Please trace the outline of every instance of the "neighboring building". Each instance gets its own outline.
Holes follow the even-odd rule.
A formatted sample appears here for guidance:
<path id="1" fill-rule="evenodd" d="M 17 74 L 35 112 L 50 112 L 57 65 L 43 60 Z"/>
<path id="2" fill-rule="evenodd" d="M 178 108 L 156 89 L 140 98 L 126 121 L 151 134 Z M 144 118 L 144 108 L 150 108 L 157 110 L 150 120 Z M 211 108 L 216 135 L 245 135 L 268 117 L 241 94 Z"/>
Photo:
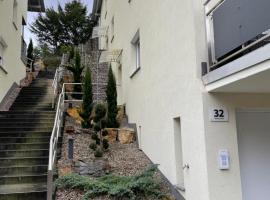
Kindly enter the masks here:
<path id="1" fill-rule="evenodd" d="M 26 74 L 26 68 L 25 64 L 26 60 L 26 52 L 27 46 L 24 40 L 24 30 L 27 23 L 27 11 L 38 12 L 44 11 L 44 4 L 43 0 L 0 0 L 0 26 L 1 24 L 0 33 L 0 103 L 8 93 L 12 87 L 19 85 L 21 80 L 25 78 Z"/>
<path id="2" fill-rule="evenodd" d="M 94 29 L 94 37 L 99 37 L 99 47 L 102 51 L 100 61 L 112 62 L 113 70 L 117 80 L 118 88 L 118 105 L 126 105 L 126 112 L 130 123 L 136 123 L 138 132 L 138 139 L 140 147 L 154 163 L 158 163 L 161 171 L 178 190 L 186 200 L 267 200 L 270 195 L 270 93 L 270 46 L 269 41 L 270 15 L 268 10 L 270 2 L 266 0 L 255 1 L 233 0 L 204 0 L 200 1 L 194 0 L 94 0 L 93 16 L 99 19 L 99 26 Z"/>

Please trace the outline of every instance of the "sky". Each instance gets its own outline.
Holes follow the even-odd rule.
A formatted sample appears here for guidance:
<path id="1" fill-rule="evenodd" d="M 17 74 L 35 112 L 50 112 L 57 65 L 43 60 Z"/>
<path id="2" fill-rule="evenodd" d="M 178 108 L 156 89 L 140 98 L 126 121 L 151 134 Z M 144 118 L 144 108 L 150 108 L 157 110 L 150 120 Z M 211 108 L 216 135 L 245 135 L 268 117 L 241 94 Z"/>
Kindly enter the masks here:
<path id="1" fill-rule="evenodd" d="M 28 44 L 31 37 L 35 46 L 37 45 L 37 41 L 35 37 L 29 30 L 29 24 L 33 23 L 38 14 L 39 13 L 28 12 L 27 19 L 27 26 L 25 30 L 25 40 L 27 43 Z M 63 6 L 66 5 L 64 4 L 73 0 L 44 0 L 46 9 L 47 8 L 51 8 L 52 7 L 56 9 L 59 3 Z M 93 4 L 93 0 L 79 0 L 85 5 L 87 5 L 88 11 L 88 13 L 91 13 Z"/>

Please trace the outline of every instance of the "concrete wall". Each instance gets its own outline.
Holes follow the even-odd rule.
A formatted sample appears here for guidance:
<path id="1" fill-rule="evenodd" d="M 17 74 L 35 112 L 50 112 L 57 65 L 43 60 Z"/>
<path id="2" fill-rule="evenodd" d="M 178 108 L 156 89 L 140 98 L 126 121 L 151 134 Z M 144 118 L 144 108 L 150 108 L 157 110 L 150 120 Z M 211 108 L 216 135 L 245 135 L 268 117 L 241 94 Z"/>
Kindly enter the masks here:
<path id="1" fill-rule="evenodd" d="M 238 109 L 244 109 L 246 108 L 251 109 L 257 108 L 269 110 L 270 104 L 270 94 L 235 94 L 231 93 L 223 94 L 211 94 L 205 93 L 203 98 L 204 104 L 206 141 L 207 159 L 207 163 L 210 199 L 227 200 L 227 199 L 234 200 L 241 200 L 242 198 L 241 184 L 240 173 L 239 160 L 237 136 L 236 111 Z M 209 117 L 209 108 L 214 106 L 222 106 L 227 108 L 229 113 L 229 122 L 210 122 Z M 221 149 L 228 149 L 230 153 L 230 158 L 231 166 L 229 171 L 222 171 L 218 169 L 218 151 Z"/>
<path id="2" fill-rule="evenodd" d="M 17 7 L 18 9 L 17 14 L 17 18 L 16 29 L 13 23 L 13 0 L 0 0 L 0 14 L 1 12 L 0 22 L 1 26 L 0 31 L 0 35 L 8 46 L 4 50 L 4 57 L 3 55 L 4 63 L 4 68 L 9 74 L 5 74 L 1 69 L 0 72 L 0 102 L 6 94 L 9 89 L 15 81 L 19 85 L 20 80 L 24 78 L 26 73 L 25 66 L 21 59 L 21 45 L 22 23 L 22 17 L 27 20 L 26 16 L 27 10 L 27 1 L 17 0 Z"/>
<path id="3" fill-rule="evenodd" d="M 206 160 L 205 137 L 203 117 L 203 108 L 202 93 L 203 87 L 200 77 L 200 62 L 205 52 L 199 54 L 196 41 L 200 39 L 195 34 L 195 25 L 204 19 L 195 22 L 194 9 L 201 9 L 194 6 L 192 1 L 160 0 L 137 0 L 125 1 L 118 0 L 114 1 L 107 1 L 107 7 L 104 0 L 101 16 L 101 26 L 110 25 L 114 16 L 114 39 L 112 40 L 111 26 L 109 30 L 108 49 L 123 49 L 121 65 L 113 64 L 113 69 L 119 83 L 118 92 L 118 104 L 126 104 L 126 109 L 131 123 L 136 123 L 138 127 L 142 150 L 150 157 L 153 162 L 160 164 L 160 169 L 173 184 L 177 183 L 176 155 L 180 156 L 179 152 L 175 152 L 174 141 L 174 118 L 181 117 L 181 130 L 183 145 L 183 163 L 190 166 L 190 170 L 184 169 L 184 175 L 186 192 L 182 193 L 188 200 L 209 200 Z M 135 69 L 134 48 L 131 41 L 139 30 L 141 46 L 141 68 L 134 76 L 130 78 Z M 202 23 L 200 31 L 204 31 Z"/>

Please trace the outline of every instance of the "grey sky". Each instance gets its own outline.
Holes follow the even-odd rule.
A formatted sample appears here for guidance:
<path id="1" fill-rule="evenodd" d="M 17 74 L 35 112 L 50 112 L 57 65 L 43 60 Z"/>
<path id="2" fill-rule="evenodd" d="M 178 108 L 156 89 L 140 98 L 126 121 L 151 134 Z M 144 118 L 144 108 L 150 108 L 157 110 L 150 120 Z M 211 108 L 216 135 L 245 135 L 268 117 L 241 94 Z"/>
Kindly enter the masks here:
<path id="1" fill-rule="evenodd" d="M 28 44 L 31 37 L 32 38 L 35 46 L 37 44 L 36 40 L 34 36 L 29 30 L 29 24 L 31 24 L 35 19 L 38 14 L 36 13 L 28 12 L 27 21 L 28 26 L 27 27 L 25 31 L 25 39 Z M 57 8 L 57 7 L 60 2 L 60 5 L 64 6 L 65 4 L 66 3 L 71 1 L 73 0 L 44 0 L 46 8 L 51 8 L 49 7 Z M 88 10 L 89 14 L 92 10 L 93 0 L 80 0 L 83 4 L 87 5 Z"/>

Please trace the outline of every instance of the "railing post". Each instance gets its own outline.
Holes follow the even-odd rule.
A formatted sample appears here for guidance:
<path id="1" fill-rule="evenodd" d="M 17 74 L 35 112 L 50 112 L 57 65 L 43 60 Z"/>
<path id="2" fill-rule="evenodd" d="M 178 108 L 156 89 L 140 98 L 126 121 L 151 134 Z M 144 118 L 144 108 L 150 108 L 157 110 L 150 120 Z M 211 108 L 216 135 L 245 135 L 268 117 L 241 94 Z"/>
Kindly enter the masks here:
<path id="1" fill-rule="evenodd" d="M 48 170 L 47 181 L 47 200 L 52 200 L 53 192 L 53 170 Z"/>

